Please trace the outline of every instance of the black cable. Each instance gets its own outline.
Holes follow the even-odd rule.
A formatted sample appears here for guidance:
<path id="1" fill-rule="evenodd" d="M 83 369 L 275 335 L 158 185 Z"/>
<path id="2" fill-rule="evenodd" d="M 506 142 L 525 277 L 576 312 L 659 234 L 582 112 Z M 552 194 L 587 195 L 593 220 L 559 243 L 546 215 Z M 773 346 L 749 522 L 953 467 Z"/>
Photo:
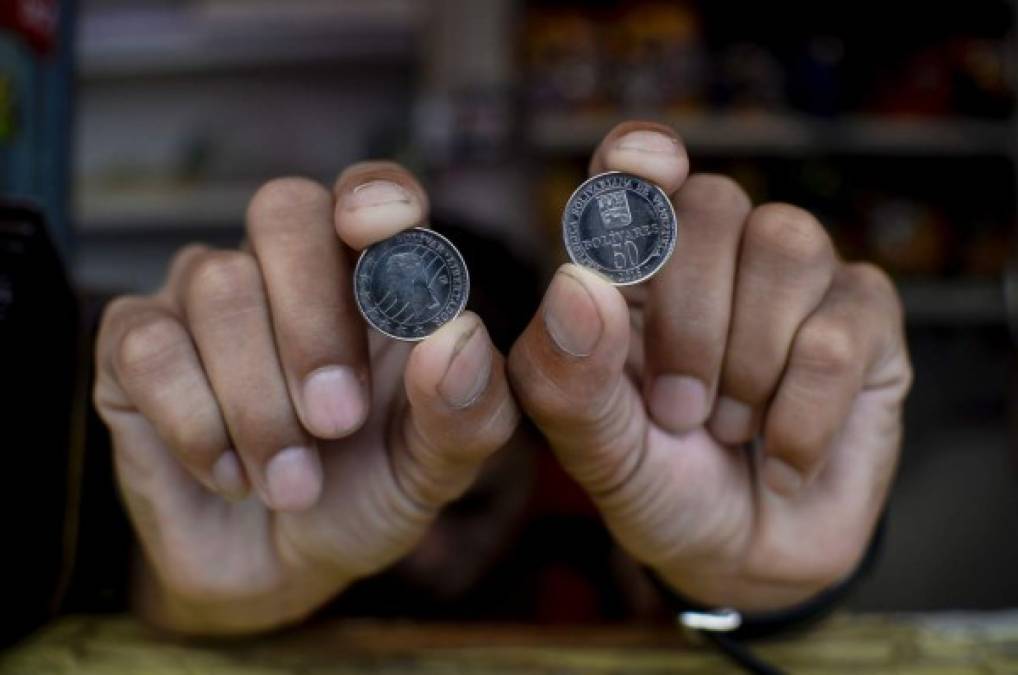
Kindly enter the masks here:
<path id="1" fill-rule="evenodd" d="M 773 666 L 754 654 L 745 644 L 725 633 L 710 631 L 696 631 L 702 636 L 712 643 L 725 655 L 751 675 L 787 675 L 785 671 Z"/>

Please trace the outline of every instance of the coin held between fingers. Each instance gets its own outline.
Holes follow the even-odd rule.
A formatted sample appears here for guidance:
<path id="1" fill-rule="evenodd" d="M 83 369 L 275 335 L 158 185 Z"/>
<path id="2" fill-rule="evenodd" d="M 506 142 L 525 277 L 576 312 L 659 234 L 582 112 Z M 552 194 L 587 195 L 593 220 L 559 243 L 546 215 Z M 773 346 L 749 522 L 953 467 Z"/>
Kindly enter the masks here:
<path id="1" fill-rule="evenodd" d="M 573 262 L 599 272 L 616 285 L 633 285 L 649 279 L 666 263 L 674 250 L 678 232 L 678 223 L 671 201 L 661 188 L 635 175 L 619 172 L 607 172 L 590 178 L 579 186 L 566 203 L 562 218 L 563 236 L 567 253 Z"/>
<path id="2" fill-rule="evenodd" d="M 378 331 L 392 338 L 407 341 L 422 340 L 462 313 L 469 297 L 470 283 L 467 267 L 458 250 L 448 239 L 431 230 L 415 227 L 401 232 L 368 248 L 361 254 L 354 271 L 354 293 L 360 313 Z"/>

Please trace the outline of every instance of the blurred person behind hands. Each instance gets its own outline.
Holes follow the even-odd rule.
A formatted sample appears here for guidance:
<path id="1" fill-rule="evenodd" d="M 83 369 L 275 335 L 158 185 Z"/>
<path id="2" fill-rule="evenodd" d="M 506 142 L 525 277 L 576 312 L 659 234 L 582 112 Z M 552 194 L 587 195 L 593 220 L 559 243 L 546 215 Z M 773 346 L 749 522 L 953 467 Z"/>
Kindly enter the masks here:
<path id="1" fill-rule="evenodd" d="M 689 174 L 687 152 L 671 128 L 635 121 L 613 128 L 593 155 L 590 172 L 628 171 L 659 184 L 673 199 L 682 229 L 676 253 L 652 281 L 622 291 L 591 272 L 569 264 L 559 269 L 531 319 L 510 347 L 493 345 L 486 322 L 498 318 L 499 304 L 462 315 L 416 346 L 398 343 L 366 330 L 351 295 L 352 260 L 358 250 L 428 219 L 428 196 L 412 174 L 389 162 L 361 163 L 345 169 L 331 190 L 300 177 L 271 181 L 254 196 L 247 212 L 247 246 L 224 252 L 193 245 L 177 254 L 163 288 L 152 296 L 119 298 L 107 308 L 98 340 L 95 403 L 111 432 L 119 486 L 143 554 L 134 580 L 133 603 L 146 619 L 169 630 L 195 634 L 246 633 L 297 623 L 331 601 L 356 596 L 355 584 L 403 561 L 391 574 L 431 578 L 432 595 L 469 596 L 502 557 L 526 547 L 523 494 L 531 472 L 516 442 L 521 417 L 532 419 L 562 467 L 594 505 L 631 566 L 646 566 L 674 593 L 707 606 L 731 606 L 754 614 L 799 606 L 850 577 L 864 555 L 885 502 L 900 448 L 902 404 L 911 379 L 898 298 L 886 275 L 871 266 L 842 262 L 816 218 L 789 204 L 752 205 L 740 187 L 723 175 Z M 477 480 L 496 487 L 499 518 L 454 528 L 456 502 Z M 495 258 L 471 261 L 474 274 Z M 558 553 L 574 543 L 560 533 Z"/>

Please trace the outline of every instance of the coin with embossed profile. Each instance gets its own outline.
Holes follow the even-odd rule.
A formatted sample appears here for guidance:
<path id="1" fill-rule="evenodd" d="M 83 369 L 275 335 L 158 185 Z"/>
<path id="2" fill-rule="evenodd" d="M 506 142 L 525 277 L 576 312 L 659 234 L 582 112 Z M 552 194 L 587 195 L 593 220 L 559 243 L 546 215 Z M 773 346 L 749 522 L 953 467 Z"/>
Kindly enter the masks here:
<path id="1" fill-rule="evenodd" d="M 609 172 L 594 176 L 580 185 L 567 202 L 562 218 L 563 234 L 567 252 L 573 262 L 600 272 L 616 285 L 629 285 L 639 283 L 653 276 L 665 263 L 673 252 L 678 232 L 678 223 L 671 201 L 663 190 L 652 183 L 634 175 L 618 172 Z"/>
<path id="2" fill-rule="evenodd" d="M 414 227 L 368 247 L 361 255 L 354 270 L 354 295 L 362 315 L 377 330 L 392 338 L 411 341 L 422 340 L 462 312 L 469 296 L 469 274 L 462 256 L 450 241 L 434 231 Z"/>

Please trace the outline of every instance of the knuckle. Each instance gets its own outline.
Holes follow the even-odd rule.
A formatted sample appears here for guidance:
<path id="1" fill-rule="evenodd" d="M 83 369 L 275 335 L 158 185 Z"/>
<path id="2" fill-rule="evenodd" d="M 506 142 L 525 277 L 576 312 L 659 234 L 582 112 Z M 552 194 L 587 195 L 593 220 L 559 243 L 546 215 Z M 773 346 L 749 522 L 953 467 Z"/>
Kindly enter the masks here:
<path id="1" fill-rule="evenodd" d="M 233 302 L 261 289 L 260 271 L 253 257 L 238 251 L 216 251 L 207 254 L 197 261 L 191 271 L 191 276 L 187 286 L 188 296 L 192 299 L 203 299 L 213 301 Z"/>
<path id="2" fill-rule="evenodd" d="M 182 462 L 189 465 L 205 467 L 211 465 L 225 449 L 218 419 L 218 411 L 202 411 L 192 414 L 187 423 L 174 425 L 171 431 L 172 435 L 170 442 Z"/>
<path id="3" fill-rule="evenodd" d="M 790 415 L 787 406 L 782 413 L 769 419 L 766 426 L 766 442 L 769 454 L 779 458 L 806 478 L 815 477 L 823 464 L 830 440 L 835 430 L 825 419 L 823 415 L 804 414 L 804 409 Z"/>
<path id="4" fill-rule="evenodd" d="M 792 354 L 798 366 L 824 375 L 839 376 L 852 371 L 859 363 L 858 347 L 852 329 L 844 319 L 826 318 L 814 318 L 801 328 Z"/>
<path id="5" fill-rule="evenodd" d="M 465 490 L 477 469 L 460 456 L 450 451 L 447 443 L 442 440 L 433 438 L 427 430 L 421 428 L 419 420 L 412 415 L 391 430 L 394 435 L 389 441 L 396 450 L 391 456 L 392 476 L 401 495 L 406 498 L 409 508 L 423 512 L 430 512 L 434 507 L 447 501 Z"/>
<path id="6" fill-rule="evenodd" d="M 893 281 L 885 271 L 876 265 L 866 262 L 846 264 L 843 270 L 850 285 L 858 290 L 864 298 L 884 308 L 891 308 L 891 316 L 898 317 L 902 315 L 903 311 L 899 294 Z"/>
<path id="7" fill-rule="evenodd" d="M 128 377 L 138 377 L 147 375 L 171 364 L 183 345 L 189 341 L 189 337 L 183 327 L 174 318 L 164 315 L 153 315 L 139 320 L 125 331 L 116 352 L 115 361 L 120 371 Z"/>
<path id="8" fill-rule="evenodd" d="M 772 203 L 760 206 L 753 210 L 749 217 L 746 236 L 747 242 L 753 249 L 777 258 L 783 262 L 806 266 L 813 265 L 827 260 L 833 252 L 829 237 L 824 229 L 812 214 L 805 210 L 790 204 Z"/>
<path id="9" fill-rule="evenodd" d="M 735 180 L 723 174 L 696 173 L 689 176 L 680 191 L 676 201 L 682 204 L 692 205 L 696 208 L 727 213 L 739 213 L 744 217 L 753 207 L 747 194 Z M 737 222 L 741 227 L 741 219 Z"/>
<path id="10" fill-rule="evenodd" d="M 772 394 L 774 386 L 780 376 L 780 372 L 786 353 L 776 345 L 761 346 L 758 352 L 740 350 L 727 352 L 721 372 L 721 381 L 720 390 L 722 395 L 727 394 L 751 406 L 758 407 L 763 406 Z"/>
<path id="11" fill-rule="evenodd" d="M 896 290 L 892 280 L 886 272 L 878 266 L 868 262 L 859 262 L 846 265 L 845 270 L 853 281 L 862 287 L 876 293 L 888 295 L 896 295 Z"/>
<path id="12" fill-rule="evenodd" d="M 188 244 L 173 255 L 168 267 L 168 272 L 159 293 L 171 298 L 178 297 L 181 280 L 185 278 L 188 271 L 193 262 L 200 259 L 209 253 L 211 249 L 203 244 Z"/>
<path id="13" fill-rule="evenodd" d="M 116 297 L 112 300 L 104 307 L 100 321 L 100 336 L 109 332 L 110 328 L 119 323 L 132 314 L 146 300 L 140 296 L 125 295 Z"/>
<path id="14" fill-rule="evenodd" d="M 250 393 L 237 398 L 220 400 L 223 416 L 229 421 L 231 429 L 235 427 L 237 431 L 233 438 L 236 450 L 240 456 L 261 462 L 268 462 L 280 449 L 298 445 L 306 445 L 309 441 L 299 423 L 285 391 L 275 396 Z"/>
<path id="15" fill-rule="evenodd" d="M 185 246 L 175 253 L 172 258 L 169 267 L 171 274 L 175 270 L 186 268 L 190 261 L 206 254 L 210 251 L 208 246 L 201 244 L 192 243 Z"/>
<path id="16" fill-rule="evenodd" d="M 331 204 L 331 196 L 323 186 L 308 178 L 292 176 L 272 179 L 259 188 L 251 200 L 248 210 L 248 220 L 252 228 L 270 227 L 274 224 L 273 219 L 258 216 L 269 215 L 290 210 Z"/>
<path id="17" fill-rule="evenodd" d="M 823 459 L 824 448 L 826 444 L 826 437 L 821 437 L 817 429 L 800 428 L 795 430 L 787 429 L 780 431 L 770 431 L 768 440 L 776 448 L 780 448 L 780 455 L 776 454 L 783 461 L 804 476 L 811 476 L 817 470 Z"/>

